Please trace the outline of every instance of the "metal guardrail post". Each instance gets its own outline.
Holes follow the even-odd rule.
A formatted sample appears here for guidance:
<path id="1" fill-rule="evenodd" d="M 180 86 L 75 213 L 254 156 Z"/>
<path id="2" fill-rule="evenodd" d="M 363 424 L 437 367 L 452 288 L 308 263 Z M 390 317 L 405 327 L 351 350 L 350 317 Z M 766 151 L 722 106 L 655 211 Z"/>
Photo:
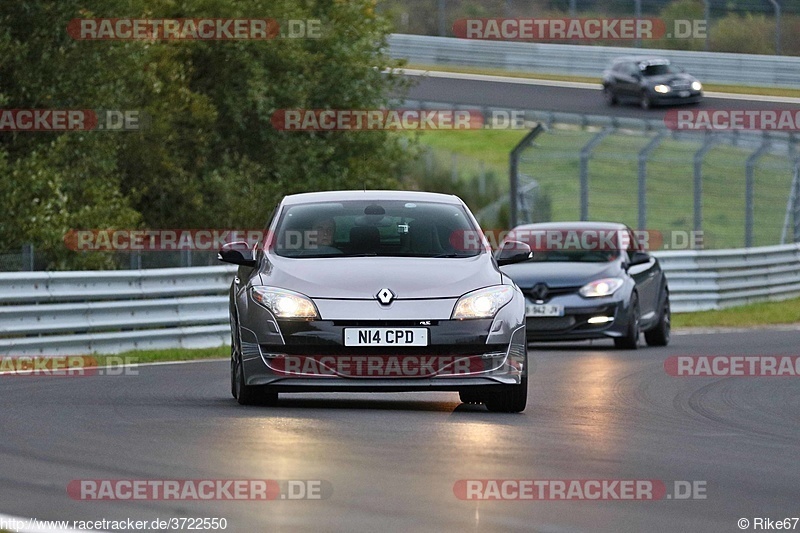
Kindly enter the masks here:
<path id="1" fill-rule="evenodd" d="M 702 231 L 703 224 L 702 219 L 702 164 L 706 154 L 715 145 L 717 138 L 710 132 L 706 134 L 702 147 L 695 152 L 693 159 L 694 161 L 693 174 L 693 196 L 694 210 L 693 214 L 694 222 L 693 226 L 694 231 L 698 232 Z"/>
<path id="2" fill-rule="evenodd" d="M 662 141 L 665 135 L 663 131 L 657 134 L 638 154 L 638 229 L 642 230 L 646 229 L 647 213 L 646 184 L 646 174 L 647 160 L 651 154 L 659 145 Z"/>
<path id="3" fill-rule="evenodd" d="M 588 182 L 588 162 L 593 150 L 605 137 L 613 132 L 613 128 L 605 128 L 599 132 L 581 149 L 580 158 L 580 220 L 584 221 L 588 220 L 588 205 L 589 201 Z"/>
<path id="4" fill-rule="evenodd" d="M 761 146 L 748 157 L 746 161 L 745 200 L 745 247 L 752 247 L 754 216 L 754 170 L 758 160 L 770 149 L 770 139 L 765 135 Z"/>
<path id="5" fill-rule="evenodd" d="M 509 173 L 510 195 L 510 216 L 512 228 L 516 226 L 518 222 L 519 181 L 518 168 L 520 155 L 523 150 L 532 144 L 533 140 L 546 129 L 538 122 L 536 126 L 511 150 L 509 157 Z"/>

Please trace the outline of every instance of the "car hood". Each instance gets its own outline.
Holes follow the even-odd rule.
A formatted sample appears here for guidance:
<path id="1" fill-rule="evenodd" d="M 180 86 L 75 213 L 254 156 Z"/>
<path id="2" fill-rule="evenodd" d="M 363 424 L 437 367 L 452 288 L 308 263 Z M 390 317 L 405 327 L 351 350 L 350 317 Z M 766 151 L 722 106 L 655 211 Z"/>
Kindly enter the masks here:
<path id="1" fill-rule="evenodd" d="M 380 290 L 388 288 L 395 294 L 397 299 L 456 298 L 472 290 L 502 283 L 501 275 L 495 267 L 490 254 L 484 253 L 475 257 L 465 258 L 409 258 L 387 257 L 354 257 L 290 259 L 277 256 L 270 256 L 271 264 L 260 273 L 262 284 L 294 290 L 313 298 L 349 299 L 374 299 Z"/>
<path id="2" fill-rule="evenodd" d="M 696 81 L 696 78 L 688 74 L 682 73 L 677 74 L 666 74 L 655 76 L 650 76 L 644 79 L 651 85 L 662 84 L 670 84 L 677 81 L 692 82 Z"/>
<path id="3" fill-rule="evenodd" d="M 528 262 L 509 265 L 501 267 L 502 271 L 514 280 L 516 284 L 522 288 L 529 288 L 540 282 L 546 283 L 550 287 L 578 287 L 598 278 L 619 276 L 620 268 L 617 261 L 601 263 L 581 262 Z"/>

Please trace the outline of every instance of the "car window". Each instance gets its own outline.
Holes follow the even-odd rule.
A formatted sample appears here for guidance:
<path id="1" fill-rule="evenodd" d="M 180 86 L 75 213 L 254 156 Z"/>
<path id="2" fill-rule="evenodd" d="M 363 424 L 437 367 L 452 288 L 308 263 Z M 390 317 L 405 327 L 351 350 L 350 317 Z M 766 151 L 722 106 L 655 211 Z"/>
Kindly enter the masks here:
<path id="1" fill-rule="evenodd" d="M 668 64 L 656 64 L 652 65 L 648 65 L 640 72 L 646 77 L 657 76 L 661 75 L 678 73 L 680 71 L 678 69 Z"/>
<path id="2" fill-rule="evenodd" d="M 359 200 L 333 203 L 315 203 L 292 205 L 283 210 L 277 228 L 273 248 L 275 254 L 285 257 L 298 258 L 365 256 L 422 257 L 468 257 L 484 253 L 483 246 L 465 246 L 471 241 L 464 236 L 479 235 L 480 229 L 474 226 L 467 212 L 462 205 L 426 202 Z"/>

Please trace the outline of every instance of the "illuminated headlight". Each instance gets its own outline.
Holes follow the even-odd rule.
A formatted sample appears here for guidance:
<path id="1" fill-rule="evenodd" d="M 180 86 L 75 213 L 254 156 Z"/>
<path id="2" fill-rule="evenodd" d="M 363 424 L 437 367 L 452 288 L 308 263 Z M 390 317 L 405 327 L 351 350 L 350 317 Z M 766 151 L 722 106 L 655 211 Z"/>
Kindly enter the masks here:
<path id="1" fill-rule="evenodd" d="M 672 90 L 671 89 L 668 85 L 660 84 L 654 87 L 655 92 L 664 94 L 668 93 Z"/>
<path id="2" fill-rule="evenodd" d="M 618 278 L 605 278 L 590 282 L 579 290 L 579 294 L 585 298 L 610 296 L 620 288 L 623 284 L 623 280 Z"/>
<path id="3" fill-rule="evenodd" d="M 499 310 L 513 298 L 513 287 L 503 285 L 484 288 L 466 294 L 461 297 L 456 304 L 452 317 L 454 319 L 467 319 L 490 318 L 494 317 Z"/>
<path id="4" fill-rule="evenodd" d="M 283 289 L 259 286 L 251 287 L 251 296 L 253 300 L 269 310 L 278 318 L 299 319 L 311 319 L 318 318 L 317 310 L 313 302 L 307 297 L 295 292 Z"/>
<path id="5" fill-rule="evenodd" d="M 694 81 L 693 83 L 692 81 L 691 87 L 693 90 L 698 91 L 702 90 L 702 84 L 698 81 Z"/>

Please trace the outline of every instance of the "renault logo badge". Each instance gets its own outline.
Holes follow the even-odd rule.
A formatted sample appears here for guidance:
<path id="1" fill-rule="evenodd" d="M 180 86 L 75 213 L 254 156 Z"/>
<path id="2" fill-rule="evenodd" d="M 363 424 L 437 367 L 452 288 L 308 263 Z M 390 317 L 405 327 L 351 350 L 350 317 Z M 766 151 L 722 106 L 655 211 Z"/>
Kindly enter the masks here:
<path id="1" fill-rule="evenodd" d="M 387 288 L 383 288 L 376 295 L 381 304 L 386 305 L 390 304 L 396 296 L 391 290 Z"/>

